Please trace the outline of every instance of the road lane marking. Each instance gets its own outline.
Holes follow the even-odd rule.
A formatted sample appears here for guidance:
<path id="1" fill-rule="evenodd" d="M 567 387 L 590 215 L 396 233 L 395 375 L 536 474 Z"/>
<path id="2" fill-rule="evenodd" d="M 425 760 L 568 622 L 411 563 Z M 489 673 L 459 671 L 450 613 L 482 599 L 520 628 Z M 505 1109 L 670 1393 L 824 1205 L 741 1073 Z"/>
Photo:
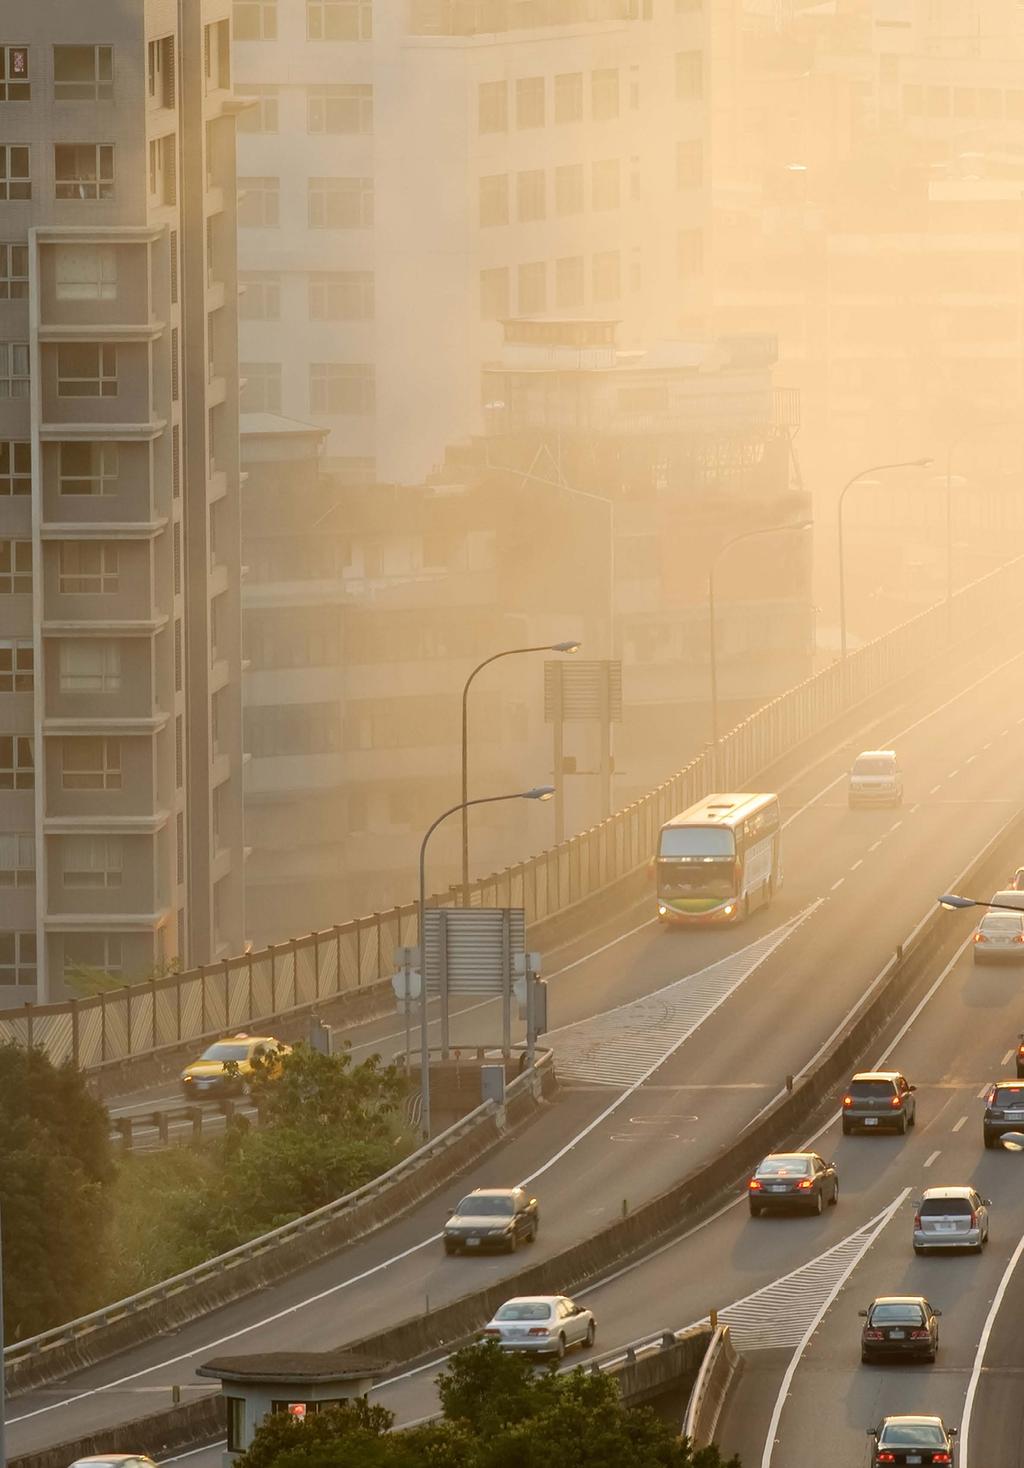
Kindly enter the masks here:
<path id="1" fill-rule="evenodd" d="M 993 741 L 989 739 L 982 747 L 983 752 L 988 750 L 992 747 Z"/>
<path id="2" fill-rule="evenodd" d="M 957 777 L 960 772 L 959 768 L 953 770 L 947 775 L 946 779 L 951 780 L 956 777 Z"/>
<path id="3" fill-rule="evenodd" d="M 959 1468 L 969 1468 L 969 1438 L 975 1399 L 992 1330 L 1008 1287 L 1024 1250 L 1024 1234 L 1017 1244 L 1002 1275 L 979 1338 L 964 1403 L 959 1436 Z"/>
<path id="4" fill-rule="evenodd" d="M 920 801 L 911 806 L 908 813 L 911 815 L 915 813 L 919 810 L 920 806 Z"/>
<path id="5" fill-rule="evenodd" d="M 977 757 L 976 753 L 971 755 L 964 761 L 965 765 L 969 765 L 975 761 Z"/>
<path id="6" fill-rule="evenodd" d="M 837 881 L 832 884 L 829 891 L 834 892 L 840 888 L 845 883 L 845 877 L 840 877 Z"/>
<path id="7" fill-rule="evenodd" d="M 977 1099 L 981 1100 L 986 1098 L 990 1087 L 990 1083 L 986 1082 L 982 1087 L 977 1094 Z"/>
<path id="8" fill-rule="evenodd" d="M 968 1118 L 966 1115 L 960 1117 L 958 1121 L 952 1126 L 952 1132 L 956 1133 L 960 1131 L 962 1127 L 966 1124 Z"/>
<path id="9" fill-rule="evenodd" d="M 941 1149 L 940 1149 L 933 1152 L 923 1164 L 924 1168 L 929 1168 L 938 1158 L 941 1154 Z"/>
<path id="10" fill-rule="evenodd" d="M 941 787 L 941 784 L 935 784 L 931 789 L 929 793 L 932 795 L 938 793 Z"/>
<path id="11" fill-rule="evenodd" d="M 889 832 L 893 832 L 902 826 L 903 822 L 902 818 L 893 823 L 889 828 Z"/>
<path id="12" fill-rule="evenodd" d="M 861 1231 L 866 1235 L 862 1246 L 849 1261 L 808 1325 L 788 1364 L 773 1408 L 761 1461 L 761 1468 L 770 1468 L 782 1414 L 796 1372 L 807 1346 L 815 1332 L 855 1269 L 912 1190 L 908 1187 L 901 1192 L 886 1210 Z"/>
<path id="13" fill-rule="evenodd" d="M 1015 1048 L 1010 1048 L 1002 1058 L 1001 1063 L 1001 1067 L 1007 1066 L 1015 1053 Z"/>
<path id="14" fill-rule="evenodd" d="M 855 861 L 849 869 L 851 873 L 859 868 L 863 864 L 864 858 L 859 858 L 856 862 Z"/>
<path id="15" fill-rule="evenodd" d="M 875 841 L 868 849 L 869 853 L 874 852 L 881 845 L 884 838 L 879 838 L 881 839 Z"/>

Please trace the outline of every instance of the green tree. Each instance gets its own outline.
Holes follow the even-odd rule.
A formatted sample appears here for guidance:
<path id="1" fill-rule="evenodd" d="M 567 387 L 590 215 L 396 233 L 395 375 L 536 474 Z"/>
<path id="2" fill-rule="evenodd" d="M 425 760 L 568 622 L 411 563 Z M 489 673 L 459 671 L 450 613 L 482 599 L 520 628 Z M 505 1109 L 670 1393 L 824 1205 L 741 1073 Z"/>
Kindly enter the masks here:
<path id="1" fill-rule="evenodd" d="M 103 1259 L 107 1220 L 105 1196 L 114 1174 L 110 1153 L 108 1116 L 105 1107 L 88 1093 L 83 1076 L 69 1063 L 56 1068 L 41 1050 L 0 1044 L 0 1204 L 3 1210 L 5 1283 L 4 1315 L 7 1340 L 23 1338 L 81 1313 L 96 1303 L 97 1259 Z"/>

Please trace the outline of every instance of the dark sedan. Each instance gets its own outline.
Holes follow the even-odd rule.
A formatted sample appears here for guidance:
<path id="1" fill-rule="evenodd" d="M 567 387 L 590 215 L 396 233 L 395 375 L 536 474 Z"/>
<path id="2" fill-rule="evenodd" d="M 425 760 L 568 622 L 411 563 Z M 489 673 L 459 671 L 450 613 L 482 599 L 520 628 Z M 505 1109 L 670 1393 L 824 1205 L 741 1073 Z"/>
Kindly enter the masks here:
<path id="1" fill-rule="evenodd" d="M 871 1468 L 883 1468 L 887 1465 L 950 1465 L 953 1461 L 954 1441 L 959 1430 L 955 1427 L 947 1428 L 940 1417 L 928 1415 L 895 1415 L 885 1417 L 876 1428 L 868 1430 L 868 1436 L 873 1439 Z"/>
<path id="2" fill-rule="evenodd" d="M 457 1208 L 449 1215 L 443 1230 L 444 1250 L 449 1255 L 465 1252 L 484 1252 L 490 1248 L 513 1253 L 522 1242 L 531 1242 L 536 1238 L 539 1227 L 538 1200 L 521 1188 L 502 1189 L 476 1189 L 461 1200 Z"/>
<path id="3" fill-rule="evenodd" d="M 838 1202 L 839 1187 L 837 1170 L 834 1163 L 824 1161 L 818 1154 L 806 1152 L 772 1154 L 764 1159 L 748 1182 L 748 1197 L 751 1216 L 756 1217 L 774 1209 L 798 1209 L 820 1214 L 825 1204 L 833 1205 Z"/>
<path id="4" fill-rule="evenodd" d="M 1003 1134 L 1007 1132 L 1018 1132 L 1024 1129 L 1024 1082 L 1018 1079 L 1001 1081 L 993 1084 L 986 1093 L 983 1121 L 983 1140 L 985 1148 L 994 1148 Z"/>
<path id="5" fill-rule="evenodd" d="M 886 1296 L 875 1299 L 868 1309 L 859 1312 L 865 1321 L 861 1339 L 861 1361 L 868 1362 L 885 1357 L 907 1356 L 934 1362 L 939 1342 L 938 1319 L 941 1312 L 934 1309 L 923 1296 Z"/>

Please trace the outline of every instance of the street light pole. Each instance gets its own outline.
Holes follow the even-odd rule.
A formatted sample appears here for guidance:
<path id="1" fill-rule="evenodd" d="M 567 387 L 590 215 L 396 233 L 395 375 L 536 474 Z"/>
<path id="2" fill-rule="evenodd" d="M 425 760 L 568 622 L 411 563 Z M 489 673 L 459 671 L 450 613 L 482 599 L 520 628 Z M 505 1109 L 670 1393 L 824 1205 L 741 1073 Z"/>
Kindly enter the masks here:
<path id="1" fill-rule="evenodd" d="M 838 547 L 841 659 L 844 664 L 847 656 L 844 547 L 843 534 L 843 507 L 846 494 L 853 485 L 872 473 L 893 469 L 913 467 L 926 467 L 933 462 L 930 458 L 923 458 L 910 461 L 900 461 L 871 466 L 860 471 L 847 481 L 840 493 L 838 501 Z"/>
<path id="2" fill-rule="evenodd" d="M 763 527 L 743 532 L 729 539 L 719 547 L 711 561 L 708 578 L 708 614 L 711 714 L 712 781 L 717 784 L 718 772 L 718 749 L 719 727 L 716 628 L 715 573 L 719 561 L 726 552 L 737 543 L 756 537 L 790 531 L 803 531 L 812 528 L 812 521 L 802 521 L 797 523 Z"/>
<path id="3" fill-rule="evenodd" d="M 462 860 L 462 906 L 469 907 L 469 886 L 470 880 L 468 807 L 471 803 L 468 794 L 468 697 L 471 685 L 478 674 L 492 663 L 505 657 L 540 652 L 556 652 L 572 654 L 579 650 L 581 643 L 575 639 L 554 644 L 533 645 L 508 649 L 492 655 L 481 662 L 471 672 L 465 682 L 462 693 L 461 756 Z"/>
<path id="4" fill-rule="evenodd" d="M 467 807 L 516 799 L 548 800 L 555 792 L 553 786 L 539 786 L 529 790 L 488 797 L 477 798 L 451 806 L 437 817 L 428 828 L 422 840 L 419 855 L 419 880 L 418 931 L 420 954 L 420 1018 L 421 1040 L 421 1125 L 426 1139 L 430 1137 L 430 1077 L 426 950 L 425 937 L 426 885 L 425 869 L 426 849 L 431 835 L 444 820 Z M 447 1014 L 442 1012 L 442 1026 L 447 1032 Z"/>

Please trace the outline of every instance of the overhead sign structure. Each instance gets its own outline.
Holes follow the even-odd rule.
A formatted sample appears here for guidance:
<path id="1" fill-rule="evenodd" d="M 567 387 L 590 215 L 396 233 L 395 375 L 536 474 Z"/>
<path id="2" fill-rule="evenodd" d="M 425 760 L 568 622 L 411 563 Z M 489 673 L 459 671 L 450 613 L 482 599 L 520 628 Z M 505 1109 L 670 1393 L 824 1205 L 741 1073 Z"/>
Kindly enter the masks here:
<path id="1" fill-rule="evenodd" d="M 525 915 L 521 908 L 429 908 L 424 913 L 423 958 L 422 968 L 427 994 L 440 998 L 442 1054 L 447 1055 L 449 1039 L 449 1008 L 452 995 L 490 995 L 501 998 L 503 1015 L 502 1042 L 506 1053 L 511 1046 L 511 1007 L 517 958 L 525 952 Z"/>

